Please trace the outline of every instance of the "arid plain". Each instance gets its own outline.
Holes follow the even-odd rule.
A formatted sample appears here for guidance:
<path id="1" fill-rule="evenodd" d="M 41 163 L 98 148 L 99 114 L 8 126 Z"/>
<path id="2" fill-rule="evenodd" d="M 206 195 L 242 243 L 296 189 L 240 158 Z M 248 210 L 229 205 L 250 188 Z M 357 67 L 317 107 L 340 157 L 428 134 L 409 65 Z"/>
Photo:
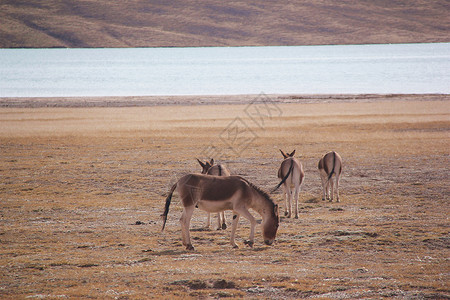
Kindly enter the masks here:
<path id="1" fill-rule="evenodd" d="M 449 203 L 450 95 L 382 96 L 333 96 L 316 98 L 261 95 L 231 99 L 224 97 L 215 105 L 192 105 L 208 103 L 193 99 L 174 98 L 146 103 L 135 99 L 100 99 L 75 101 L 68 107 L 48 107 L 52 102 L 16 103 L 11 100 L 3 101 L 0 110 L 0 298 L 100 298 L 123 299 L 163 298 L 332 298 L 401 298 L 414 299 L 450 297 L 450 208 Z M 276 241 L 272 246 L 265 246 L 258 225 L 253 249 L 243 245 L 249 234 L 249 222 L 242 218 L 237 232 L 238 250 L 229 246 L 231 213 L 227 212 L 228 230 L 205 229 L 206 213 L 196 210 L 191 227 L 194 251 L 187 251 L 182 247 L 179 220 L 181 209 L 179 199 L 175 193 L 165 231 L 161 232 L 160 216 L 169 187 L 182 175 L 201 170 L 195 158 L 210 159 L 226 164 L 232 173 L 244 177 L 268 192 L 278 183 L 277 170 L 282 160 L 279 148 L 289 152 L 295 149 L 305 169 L 306 177 L 300 196 L 300 219 L 282 218 Z M 329 150 L 340 152 L 344 162 L 340 203 L 322 201 L 317 162 Z M 284 217 L 283 196 L 279 190 L 272 197 L 280 206 L 280 215 Z"/>

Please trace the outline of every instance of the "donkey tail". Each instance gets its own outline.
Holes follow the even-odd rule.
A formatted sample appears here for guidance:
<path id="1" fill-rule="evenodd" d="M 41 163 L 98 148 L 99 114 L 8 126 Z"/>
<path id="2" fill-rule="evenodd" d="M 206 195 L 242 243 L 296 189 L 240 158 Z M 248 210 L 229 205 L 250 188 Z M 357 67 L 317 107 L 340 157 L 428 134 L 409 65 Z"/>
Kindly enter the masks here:
<path id="1" fill-rule="evenodd" d="M 333 166 L 331 171 L 328 177 L 328 181 L 330 180 L 332 176 L 335 172 L 336 160 L 336 153 L 335 151 L 331 152 L 333 153 Z"/>
<path id="2" fill-rule="evenodd" d="M 292 172 L 293 168 L 293 158 L 291 161 L 290 167 L 287 174 L 284 177 L 281 181 L 271 192 L 272 193 L 274 192 L 285 182 Z"/>
<path id="3" fill-rule="evenodd" d="M 177 183 L 175 183 L 172 187 L 169 193 L 169 194 L 166 199 L 164 212 L 161 216 L 163 220 L 163 224 L 161 232 L 162 231 L 164 230 L 167 219 L 168 214 L 169 210 L 169 208 L 173 194 L 174 191 L 177 186 Z"/>

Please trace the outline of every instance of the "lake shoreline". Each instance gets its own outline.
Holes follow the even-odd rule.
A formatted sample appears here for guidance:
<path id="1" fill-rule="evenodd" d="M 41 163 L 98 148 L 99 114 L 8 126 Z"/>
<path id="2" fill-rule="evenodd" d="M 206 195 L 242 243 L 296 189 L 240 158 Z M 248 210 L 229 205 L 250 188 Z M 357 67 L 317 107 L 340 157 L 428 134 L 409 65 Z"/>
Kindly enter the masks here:
<path id="1" fill-rule="evenodd" d="M 0 107 L 5 108 L 32 108 L 55 107 L 66 107 L 70 108 L 83 107 L 141 107 L 166 106 L 218 105 L 262 103 L 274 103 L 278 104 L 293 103 L 311 104 L 314 103 L 333 103 L 340 102 L 344 103 L 355 102 L 401 101 L 407 101 L 412 100 L 419 101 L 442 100 L 450 100 L 450 94 L 314 94 L 262 94 L 234 95 L 197 95 L 175 96 L 113 96 L 91 97 L 6 97 L 0 98 Z"/>

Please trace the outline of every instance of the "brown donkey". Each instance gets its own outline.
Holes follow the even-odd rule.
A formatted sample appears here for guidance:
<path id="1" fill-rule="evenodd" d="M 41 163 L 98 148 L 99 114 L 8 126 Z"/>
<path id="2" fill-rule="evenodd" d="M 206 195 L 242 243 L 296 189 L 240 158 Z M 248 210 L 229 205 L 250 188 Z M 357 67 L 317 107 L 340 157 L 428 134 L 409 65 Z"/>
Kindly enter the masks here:
<path id="1" fill-rule="evenodd" d="M 214 165 L 214 159 L 211 159 L 210 162 L 206 161 L 204 163 L 197 159 L 202 168 L 202 174 L 205 174 L 219 176 L 230 176 L 230 172 L 229 171 L 225 166 L 220 164 L 216 165 Z M 217 229 L 226 229 L 227 227 L 225 218 L 225 214 L 226 213 L 222 212 L 217 214 L 218 221 L 218 225 Z M 209 212 L 207 218 L 207 223 L 206 227 L 209 228 L 211 223 L 211 217 Z"/>
<path id="2" fill-rule="evenodd" d="M 180 219 L 182 232 L 182 242 L 187 250 L 195 250 L 191 243 L 189 228 L 190 226 L 190 221 L 196 206 L 208 212 L 220 212 L 226 210 L 232 210 L 234 214 L 231 233 L 231 244 L 234 248 L 238 247 L 235 242 L 235 234 L 240 214 L 249 220 L 251 225 L 249 241 L 245 243 L 253 248 L 255 229 L 257 222 L 248 209 L 252 209 L 262 216 L 262 231 L 265 244 L 270 245 L 274 242 L 279 224 L 278 207 L 267 194 L 243 178 L 238 176 L 230 176 L 224 177 L 199 174 L 188 174 L 178 180 L 178 182 L 172 186 L 171 190 L 166 200 L 163 216 L 163 231 L 165 226 L 173 193 L 177 189 L 179 196 L 183 205 L 183 211 Z"/>
<path id="3" fill-rule="evenodd" d="M 291 217 L 292 205 L 292 198 L 294 198 L 295 219 L 298 219 L 298 200 L 301 183 L 303 182 L 304 174 L 303 168 L 301 163 L 298 159 L 294 157 L 295 149 L 291 154 L 287 154 L 280 150 L 284 158 L 278 171 L 278 177 L 282 180 L 273 191 L 277 190 L 282 184 L 286 196 L 285 199 L 285 215 L 289 218 Z"/>
<path id="4" fill-rule="evenodd" d="M 333 151 L 324 155 L 320 160 L 318 164 L 319 173 L 322 181 L 323 193 L 322 200 L 329 199 L 330 202 L 333 201 L 334 189 L 334 183 L 332 179 L 333 175 L 335 176 L 336 190 L 336 194 L 337 202 L 340 202 L 339 193 L 339 186 L 340 176 L 342 172 L 342 158 L 337 152 Z M 331 194 L 330 191 L 330 183 L 331 185 Z"/>

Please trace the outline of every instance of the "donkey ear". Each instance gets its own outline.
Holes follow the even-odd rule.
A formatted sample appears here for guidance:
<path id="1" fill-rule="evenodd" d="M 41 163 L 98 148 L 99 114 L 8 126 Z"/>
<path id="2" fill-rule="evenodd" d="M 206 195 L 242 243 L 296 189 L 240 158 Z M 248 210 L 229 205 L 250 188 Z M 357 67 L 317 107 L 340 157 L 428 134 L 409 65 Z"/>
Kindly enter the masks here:
<path id="1" fill-rule="evenodd" d="M 293 152 L 288 155 L 291 157 L 293 157 L 296 151 L 295 149 Z"/>
<path id="2" fill-rule="evenodd" d="M 280 149 L 279 149 L 281 153 L 285 159 L 289 156 L 287 155 Z"/>
<path id="3" fill-rule="evenodd" d="M 202 162 L 197 158 L 197 160 L 203 169 L 205 166 L 206 165 Z"/>
<path id="4" fill-rule="evenodd" d="M 210 165 L 213 166 L 214 165 L 214 161 L 213 157 L 210 161 Z"/>

